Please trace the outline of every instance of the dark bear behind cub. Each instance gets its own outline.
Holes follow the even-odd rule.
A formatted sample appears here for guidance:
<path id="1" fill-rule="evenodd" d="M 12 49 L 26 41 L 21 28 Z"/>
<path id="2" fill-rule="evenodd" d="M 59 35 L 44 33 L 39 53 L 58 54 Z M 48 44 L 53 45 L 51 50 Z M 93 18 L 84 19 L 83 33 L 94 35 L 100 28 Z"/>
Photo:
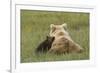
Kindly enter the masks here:
<path id="1" fill-rule="evenodd" d="M 36 49 L 36 54 L 39 53 L 45 53 L 50 49 L 55 38 L 56 37 L 53 37 L 47 36 L 45 40 L 39 44 L 37 48 Z"/>

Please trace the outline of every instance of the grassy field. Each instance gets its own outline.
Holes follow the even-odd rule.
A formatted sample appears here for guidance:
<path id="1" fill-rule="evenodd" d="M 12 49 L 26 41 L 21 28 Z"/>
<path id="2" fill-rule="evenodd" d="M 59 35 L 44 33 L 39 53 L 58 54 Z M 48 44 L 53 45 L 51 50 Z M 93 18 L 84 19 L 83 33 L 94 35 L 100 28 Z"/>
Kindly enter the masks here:
<path id="1" fill-rule="evenodd" d="M 25 10 L 21 10 L 21 56 L 20 54 L 21 58 L 21 62 L 23 63 L 30 62 L 37 62 L 54 61 L 66 61 L 71 60 L 69 61 L 74 60 L 84 60 L 89 59 L 89 13 L 83 13 L 67 12 L 56 12 L 40 11 Z M 74 41 L 76 42 L 84 48 L 84 51 L 82 53 L 78 54 L 63 54 L 63 55 L 41 54 L 40 56 L 36 56 L 34 51 L 35 51 L 36 48 L 39 44 L 41 42 L 46 38 L 46 35 L 49 35 L 50 29 L 50 24 L 53 24 L 51 23 L 56 24 L 60 24 L 65 23 L 69 24 L 67 26 L 67 30 Z"/>

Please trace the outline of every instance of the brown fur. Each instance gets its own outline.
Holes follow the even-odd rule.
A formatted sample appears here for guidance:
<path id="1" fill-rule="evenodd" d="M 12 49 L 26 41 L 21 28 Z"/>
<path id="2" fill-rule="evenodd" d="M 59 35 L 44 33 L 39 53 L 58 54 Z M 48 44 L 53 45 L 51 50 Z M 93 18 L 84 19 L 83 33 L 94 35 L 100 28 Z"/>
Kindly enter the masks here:
<path id="1" fill-rule="evenodd" d="M 65 24 L 59 25 L 53 25 L 52 23 L 51 29 L 50 36 L 54 36 L 55 38 L 55 39 L 50 50 L 49 49 L 49 53 L 54 53 L 58 54 L 67 53 L 77 53 L 82 51 L 82 48 L 76 43 L 72 40 L 67 31 L 64 30 L 64 28 Z M 52 31 L 52 29 L 53 29 L 53 30 Z M 54 31 L 54 29 L 55 29 L 55 30 Z"/>

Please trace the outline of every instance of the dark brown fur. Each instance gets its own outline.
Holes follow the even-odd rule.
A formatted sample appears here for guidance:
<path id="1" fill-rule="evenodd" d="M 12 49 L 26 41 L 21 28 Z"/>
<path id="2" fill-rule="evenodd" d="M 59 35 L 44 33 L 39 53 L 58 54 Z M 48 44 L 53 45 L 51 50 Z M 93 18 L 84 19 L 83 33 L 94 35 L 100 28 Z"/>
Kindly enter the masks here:
<path id="1" fill-rule="evenodd" d="M 53 37 L 47 36 L 45 40 L 39 44 L 37 48 L 36 49 L 36 53 L 45 53 L 50 49 L 53 42 L 55 38 L 56 37 Z"/>

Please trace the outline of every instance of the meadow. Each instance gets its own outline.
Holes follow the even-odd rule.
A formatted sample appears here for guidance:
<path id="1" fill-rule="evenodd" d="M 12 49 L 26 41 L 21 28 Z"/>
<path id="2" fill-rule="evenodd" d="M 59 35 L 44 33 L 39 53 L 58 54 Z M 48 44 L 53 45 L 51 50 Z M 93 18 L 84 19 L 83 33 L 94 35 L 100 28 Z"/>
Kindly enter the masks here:
<path id="1" fill-rule="evenodd" d="M 37 62 L 41 62 L 56 61 L 65 61 L 82 60 L 88 60 L 90 56 L 89 55 L 90 52 L 89 51 L 90 47 L 89 49 L 89 13 L 71 12 L 59 12 L 43 11 L 26 10 L 21 10 L 21 14 L 20 18 L 21 17 L 20 23 L 21 29 L 20 27 L 21 31 L 21 36 L 20 36 L 21 38 L 20 43 L 21 47 L 20 51 L 21 49 L 21 55 L 20 53 L 21 59 L 21 63 Z M 35 54 L 35 50 L 39 44 L 40 43 L 45 39 L 48 34 L 49 36 L 50 28 L 50 24 L 64 24 L 62 23 L 67 23 L 67 31 L 68 31 L 70 35 L 73 40 L 84 48 L 83 52 L 81 53 L 74 53 L 58 55 L 54 54 L 42 54 L 38 56 Z"/>

